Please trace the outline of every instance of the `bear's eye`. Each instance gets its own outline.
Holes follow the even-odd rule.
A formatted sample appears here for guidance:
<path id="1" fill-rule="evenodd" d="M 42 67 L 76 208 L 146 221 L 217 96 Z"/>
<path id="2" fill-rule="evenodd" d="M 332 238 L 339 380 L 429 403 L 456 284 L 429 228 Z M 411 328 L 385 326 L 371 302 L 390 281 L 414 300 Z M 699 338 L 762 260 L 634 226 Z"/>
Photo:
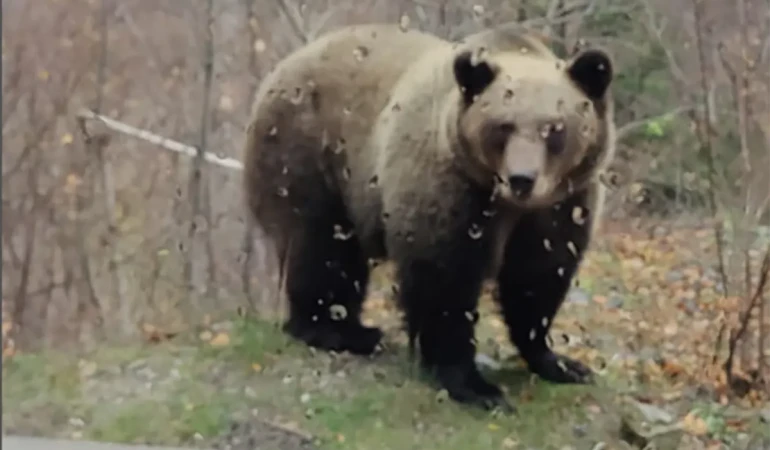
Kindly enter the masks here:
<path id="1" fill-rule="evenodd" d="M 509 138 L 516 130 L 515 124 L 508 122 L 496 124 L 492 129 L 490 145 L 501 153 L 503 153 Z"/>
<path id="2" fill-rule="evenodd" d="M 513 133 L 516 129 L 516 128 L 515 124 L 508 122 L 504 122 L 506 123 L 502 123 L 498 124 L 498 132 L 502 135 L 509 135 Z"/>
<path id="3" fill-rule="evenodd" d="M 545 141 L 547 151 L 551 154 L 559 154 L 564 150 L 566 143 L 565 127 L 563 122 L 557 122 L 545 125 L 541 130 L 541 135 Z"/>

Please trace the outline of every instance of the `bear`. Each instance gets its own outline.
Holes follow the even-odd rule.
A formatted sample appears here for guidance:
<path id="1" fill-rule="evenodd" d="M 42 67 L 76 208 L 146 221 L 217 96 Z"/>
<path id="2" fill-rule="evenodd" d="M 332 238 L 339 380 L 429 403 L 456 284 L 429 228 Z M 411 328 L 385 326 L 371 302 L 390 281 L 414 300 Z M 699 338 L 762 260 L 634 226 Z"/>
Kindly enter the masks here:
<path id="1" fill-rule="evenodd" d="M 451 399 L 464 404 L 515 411 L 499 386 L 486 378 L 475 365 L 477 310 L 482 282 L 493 281 L 498 286 L 496 299 L 510 338 L 531 372 L 553 383 L 589 383 L 593 372 L 586 365 L 550 349 L 547 335 L 591 240 L 601 211 L 604 188 L 598 177 L 614 153 L 613 66 L 607 51 L 586 47 L 561 60 L 540 38 L 516 23 L 482 30 L 454 43 L 415 29 L 376 23 L 343 27 L 327 33 L 282 59 L 259 85 L 246 135 L 244 154 L 244 190 L 250 215 L 276 247 L 289 305 L 284 331 L 314 348 L 369 356 L 378 348 L 383 332 L 363 324 L 360 317 L 373 261 L 391 260 L 395 267 L 394 293 L 402 310 L 411 349 L 418 345 L 420 361 Z"/>

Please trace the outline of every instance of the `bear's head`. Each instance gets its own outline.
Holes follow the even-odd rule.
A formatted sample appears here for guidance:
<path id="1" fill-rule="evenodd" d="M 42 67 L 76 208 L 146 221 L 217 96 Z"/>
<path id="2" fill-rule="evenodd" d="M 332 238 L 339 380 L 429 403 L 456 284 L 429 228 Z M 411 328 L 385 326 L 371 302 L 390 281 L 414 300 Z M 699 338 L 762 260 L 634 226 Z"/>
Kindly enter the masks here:
<path id="1" fill-rule="evenodd" d="M 482 47 L 459 50 L 454 56 L 453 67 L 459 103 L 454 132 L 458 135 L 460 156 L 475 177 L 494 184 L 495 196 L 518 207 L 533 208 L 550 206 L 587 185 L 612 154 L 614 147 L 614 129 L 612 105 L 609 89 L 613 76 L 612 60 L 604 51 L 593 49 L 584 50 L 565 62 L 550 54 L 545 55 L 522 48 L 515 51 L 486 50 Z"/>

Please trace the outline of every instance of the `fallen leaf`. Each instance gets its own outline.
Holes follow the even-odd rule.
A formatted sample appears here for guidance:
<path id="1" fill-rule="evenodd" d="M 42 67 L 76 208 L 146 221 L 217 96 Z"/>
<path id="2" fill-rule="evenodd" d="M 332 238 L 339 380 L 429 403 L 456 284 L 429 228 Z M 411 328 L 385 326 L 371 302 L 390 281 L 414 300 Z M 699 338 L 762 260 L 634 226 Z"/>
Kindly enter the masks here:
<path id="1" fill-rule="evenodd" d="M 81 178 L 77 175 L 73 173 L 71 173 L 67 175 L 66 180 L 66 187 L 65 187 L 68 191 L 72 191 L 75 187 L 79 186 L 82 182 Z"/>
<path id="2" fill-rule="evenodd" d="M 254 371 L 258 373 L 260 373 L 263 369 L 263 367 L 258 363 L 253 363 L 251 366 Z"/>
<path id="3" fill-rule="evenodd" d="M 748 427 L 748 423 L 744 419 L 738 418 L 727 418 L 726 421 L 726 426 L 734 431 L 745 431 Z"/>
<path id="4" fill-rule="evenodd" d="M 602 407 L 596 404 L 590 404 L 586 406 L 586 410 L 594 414 L 598 414 L 602 413 Z"/>
<path id="5" fill-rule="evenodd" d="M 11 357 L 15 355 L 16 353 L 14 347 L 10 346 L 3 348 L 2 359 L 3 357 L 3 359 Z"/>
<path id="6" fill-rule="evenodd" d="M 208 330 L 203 330 L 199 335 L 199 337 L 202 341 L 207 342 L 212 340 L 213 336 L 212 332 Z"/>
<path id="7" fill-rule="evenodd" d="M 593 300 L 595 303 L 602 304 L 606 304 L 607 300 L 608 300 L 606 296 L 600 295 L 595 295 L 594 297 L 593 295 Z"/>
<path id="8" fill-rule="evenodd" d="M 514 438 L 507 437 L 503 439 L 502 444 L 502 448 L 507 449 L 514 449 L 518 446 L 519 442 L 513 439 Z"/>
<path id="9" fill-rule="evenodd" d="M 698 436 L 702 436 L 708 433 L 708 427 L 705 421 L 700 417 L 690 412 L 682 419 L 681 424 L 682 429 L 686 432 L 693 435 Z"/>
<path id="10" fill-rule="evenodd" d="M 680 375 L 684 373 L 686 369 L 682 365 L 667 359 L 660 364 L 662 372 L 666 375 L 672 378 Z"/>
<path id="11" fill-rule="evenodd" d="M 142 326 L 142 332 L 145 339 L 146 340 L 151 343 L 157 343 L 171 339 L 178 334 L 175 332 L 169 332 L 161 330 L 155 326 L 145 322 Z"/>
<path id="12" fill-rule="evenodd" d="M 97 364 L 94 362 L 81 359 L 78 364 L 81 376 L 85 378 L 91 377 L 96 373 L 97 369 Z"/>
<path id="13" fill-rule="evenodd" d="M 214 347 L 223 347 L 229 345 L 230 341 L 230 338 L 228 334 L 221 332 L 214 336 L 209 342 L 210 345 Z"/>

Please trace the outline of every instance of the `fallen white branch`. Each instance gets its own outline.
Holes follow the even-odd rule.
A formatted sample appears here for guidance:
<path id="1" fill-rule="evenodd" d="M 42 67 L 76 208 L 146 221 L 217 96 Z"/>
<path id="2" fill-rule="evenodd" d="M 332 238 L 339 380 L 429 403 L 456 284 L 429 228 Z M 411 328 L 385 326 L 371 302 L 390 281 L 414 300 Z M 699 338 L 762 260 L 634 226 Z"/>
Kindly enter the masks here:
<path id="1" fill-rule="evenodd" d="M 110 129 L 138 139 L 140 139 L 168 150 L 184 154 L 191 157 L 195 157 L 198 152 L 197 148 L 153 133 L 146 130 L 140 129 L 110 118 L 93 112 L 87 109 L 84 109 L 79 112 L 78 117 L 89 120 L 94 120 L 100 122 Z M 210 152 L 204 152 L 203 156 L 205 161 L 226 168 L 236 170 L 243 170 L 243 164 L 238 160 L 231 158 L 222 158 Z"/>

